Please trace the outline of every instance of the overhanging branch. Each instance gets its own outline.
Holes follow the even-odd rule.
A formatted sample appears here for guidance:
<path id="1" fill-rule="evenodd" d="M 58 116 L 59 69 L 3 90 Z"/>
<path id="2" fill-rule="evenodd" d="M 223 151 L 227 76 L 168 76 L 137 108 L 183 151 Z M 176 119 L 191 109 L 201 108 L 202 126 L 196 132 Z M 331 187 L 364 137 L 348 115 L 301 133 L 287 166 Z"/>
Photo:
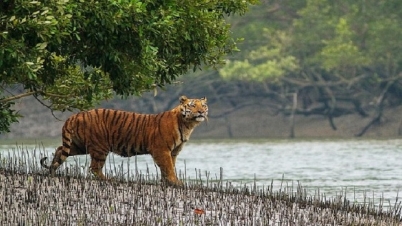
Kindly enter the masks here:
<path id="1" fill-rule="evenodd" d="M 33 95 L 38 94 L 42 95 L 43 96 L 49 96 L 54 97 L 65 98 L 68 96 L 64 95 L 60 95 L 51 93 L 47 93 L 43 91 L 39 90 L 40 91 L 32 91 L 16 95 L 12 96 L 2 99 L 0 99 L 0 103 L 4 103 L 18 99 Z"/>
<path id="2" fill-rule="evenodd" d="M 32 91 L 30 92 L 24 93 L 17 95 L 16 95 L 2 99 L 0 99 L 0 103 L 3 103 L 11 101 L 25 97 L 33 95 L 38 92 L 36 91 Z"/>

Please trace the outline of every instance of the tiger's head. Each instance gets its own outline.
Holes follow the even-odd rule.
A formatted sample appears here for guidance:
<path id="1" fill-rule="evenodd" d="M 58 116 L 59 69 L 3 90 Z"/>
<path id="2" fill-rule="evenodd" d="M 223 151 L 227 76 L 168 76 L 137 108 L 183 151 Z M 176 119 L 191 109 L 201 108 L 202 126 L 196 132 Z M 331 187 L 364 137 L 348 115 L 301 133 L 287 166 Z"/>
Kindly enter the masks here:
<path id="1" fill-rule="evenodd" d="M 209 119 L 207 118 L 208 112 L 207 99 L 208 98 L 204 97 L 200 99 L 190 99 L 185 96 L 182 96 L 179 98 L 180 102 L 180 107 L 181 115 L 182 113 L 184 119 L 188 121 L 192 121 L 201 122 Z"/>

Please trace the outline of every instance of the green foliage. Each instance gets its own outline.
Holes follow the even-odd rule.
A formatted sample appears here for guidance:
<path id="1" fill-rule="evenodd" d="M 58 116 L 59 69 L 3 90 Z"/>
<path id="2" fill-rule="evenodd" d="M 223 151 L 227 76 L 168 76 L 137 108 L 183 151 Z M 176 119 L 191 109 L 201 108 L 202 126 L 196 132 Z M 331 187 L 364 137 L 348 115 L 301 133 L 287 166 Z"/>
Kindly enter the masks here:
<path id="1" fill-rule="evenodd" d="M 322 49 L 320 53 L 320 60 L 322 63 L 322 67 L 328 70 L 335 69 L 340 69 L 344 67 L 358 67 L 367 66 L 371 63 L 371 59 L 353 42 L 353 32 L 350 25 L 345 18 L 340 18 L 339 22 L 336 26 L 335 30 L 335 34 L 333 38 L 329 40 L 323 40 L 323 44 L 325 45 Z"/>
<path id="2" fill-rule="evenodd" d="M 51 109 L 58 110 L 87 109 L 106 98 L 110 98 L 113 92 L 122 96 L 139 95 L 143 92 L 172 83 L 176 78 L 191 69 L 195 70 L 203 65 L 214 67 L 222 63 L 224 55 L 237 49 L 235 40 L 230 37 L 230 25 L 225 21 L 225 16 L 235 14 L 243 15 L 251 4 L 255 4 L 257 0 L 225 0 L 177 1 L 125 0 L 101 1 L 63 0 L 59 1 L 47 0 L 42 1 L 22 0 L 2 0 L 0 4 L 0 85 L 5 92 L 10 85 L 21 85 L 26 93 L 15 93 L 3 92 L 0 103 L 4 104 L 17 98 L 27 96 L 31 94 L 49 101 Z M 1 125 L 0 131 L 8 131 L 8 124 Z"/>
<path id="3" fill-rule="evenodd" d="M 264 37 L 270 41 L 269 45 L 264 45 L 248 53 L 245 60 L 241 61 L 240 60 L 230 61 L 228 59 L 226 66 L 220 69 L 219 72 L 222 77 L 226 79 L 236 79 L 262 81 L 266 80 L 273 81 L 277 81 L 278 78 L 287 74 L 288 73 L 293 73 L 298 70 L 299 66 L 297 60 L 294 56 L 286 54 L 285 50 L 290 43 L 290 38 L 286 33 L 278 31 L 272 31 L 268 29 L 263 29 Z"/>
<path id="4" fill-rule="evenodd" d="M 251 45 L 247 52 L 230 58 L 225 67 L 220 70 L 221 77 L 242 80 L 243 82 L 256 81 L 263 84 L 265 90 L 279 112 L 286 114 L 319 115 L 327 117 L 332 128 L 336 129 L 333 118 L 348 114 L 357 114 L 363 117 L 372 116 L 373 120 L 357 135 L 361 136 L 372 124 L 381 122 L 384 107 L 393 107 L 401 104 L 402 84 L 402 31 L 399 27 L 402 22 L 402 2 L 397 0 L 366 1 L 344 0 L 308 0 L 290 4 L 290 1 L 273 0 L 264 2 L 266 7 L 254 8 L 250 15 L 254 15 L 265 8 L 270 15 L 256 16 L 256 24 L 251 21 L 243 22 L 239 29 L 243 34 L 250 33 L 245 38 Z M 297 99 L 289 98 L 291 95 Z"/>
<path id="5" fill-rule="evenodd" d="M 58 75 L 64 75 L 55 79 L 52 85 L 48 85 L 45 90 L 46 94 L 43 98 L 51 103 L 51 109 L 63 111 L 67 110 L 71 111 L 75 108 L 82 109 L 87 109 L 95 105 L 99 104 L 99 101 L 113 97 L 112 88 L 111 90 L 112 85 L 108 76 L 101 70 L 97 68 L 83 68 L 78 65 L 69 65 L 66 69 L 65 59 L 59 56 L 53 56 L 54 67 L 58 69 Z"/>
<path id="6" fill-rule="evenodd" d="M 252 8 L 252 12 L 245 17 L 251 19 L 238 28 L 243 34 L 251 34 L 245 37 L 247 43 L 261 43 L 255 46 L 244 55 L 236 55 L 230 59 L 225 67 L 220 70 L 220 75 L 225 78 L 262 81 L 276 81 L 282 77 L 292 78 L 309 82 L 317 79 L 315 72 L 325 76 L 326 81 L 339 81 L 339 79 L 352 79 L 369 72 L 369 78 L 377 78 L 381 74 L 382 79 L 372 79 L 372 85 L 378 85 L 390 78 L 396 79 L 402 68 L 402 30 L 397 28 L 402 21 L 401 11 L 402 3 L 396 0 L 384 1 L 352 1 L 309 0 L 293 3 L 286 1 L 272 0 L 264 5 Z M 265 11 L 271 11 L 270 15 L 262 14 L 270 20 L 261 20 L 261 15 L 256 12 Z M 364 81 L 355 85 L 363 85 Z"/>
<path id="7" fill-rule="evenodd" d="M 20 116 L 16 111 L 11 109 L 11 107 L 14 103 L 13 102 L 9 102 L 3 103 L 0 102 L 0 128 L 5 128 L 2 130 L 0 130 L 0 134 L 6 132 L 10 132 L 9 128 L 12 123 L 17 122 L 18 122 L 18 119 Z"/>

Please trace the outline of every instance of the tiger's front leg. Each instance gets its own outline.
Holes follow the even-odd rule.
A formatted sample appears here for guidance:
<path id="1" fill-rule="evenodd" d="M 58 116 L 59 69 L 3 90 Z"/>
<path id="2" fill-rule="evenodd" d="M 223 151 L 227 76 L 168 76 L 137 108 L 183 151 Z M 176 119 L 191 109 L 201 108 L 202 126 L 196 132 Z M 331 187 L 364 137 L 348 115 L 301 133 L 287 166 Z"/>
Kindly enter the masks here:
<path id="1" fill-rule="evenodd" d="M 170 150 L 164 150 L 152 154 L 154 161 L 158 166 L 160 169 L 162 177 L 162 180 L 166 182 L 171 185 L 180 186 L 184 185 L 183 184 L 177 177 L 176 175 L 174 166 L 173 161 Z"/>
<path id="2" fill-rule="evenodd" d="M 182 149 L 183 148 L 183 144 L 180 144 L 179 146 L 174 149 L 171 153 L 172 160 L 173 164 L 174 169 L 176 165 L 176 161 L 177 157 Z"/>

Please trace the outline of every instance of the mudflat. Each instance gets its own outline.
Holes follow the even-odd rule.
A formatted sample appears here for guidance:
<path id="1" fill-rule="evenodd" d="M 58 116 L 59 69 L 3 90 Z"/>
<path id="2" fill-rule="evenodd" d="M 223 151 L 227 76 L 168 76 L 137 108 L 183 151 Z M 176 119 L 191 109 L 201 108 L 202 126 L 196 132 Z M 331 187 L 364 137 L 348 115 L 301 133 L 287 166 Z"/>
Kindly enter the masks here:
<path id="1" fill-rule="evenodd" d="M 310 197 L 306 195 L 301 187 L 276 192 L 269 189 L 257 191 L 251 188 L 234 188 L 228 183 L 224 185 L 211 183 L 202 185 L 196 181 L 186 182 L 184 187 L 169 187 L 157 182 L 148 182 L 144 180 L 134 181 L 127 181 L 115 179 L 104 181 L 83 177 L 66 175 L 50 177 L 41 173 L 26 174 L 2 169 L 0 173 L 0 225 L 7 225 L 363 225 L 400 225 L 400 209 L 380 209 L 368 206 L 349 203 L 345 200 L 339 199 L 326 200 L 321 197 Z"/>

